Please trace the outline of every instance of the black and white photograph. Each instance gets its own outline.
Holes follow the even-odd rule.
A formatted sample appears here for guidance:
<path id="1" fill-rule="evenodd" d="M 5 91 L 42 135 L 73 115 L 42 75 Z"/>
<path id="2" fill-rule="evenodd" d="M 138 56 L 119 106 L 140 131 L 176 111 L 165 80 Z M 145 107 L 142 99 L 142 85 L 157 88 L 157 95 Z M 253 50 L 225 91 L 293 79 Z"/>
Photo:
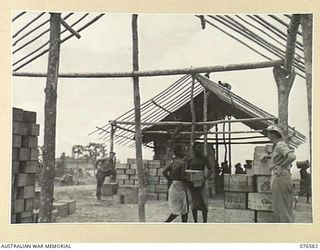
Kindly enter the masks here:
<path id="1" fill-rule="evenodd" d="M 9 224 L 49 223 L 59 224 L 88 223 L 124 223 L 167 224 L 171 223 L 260 224 L 270 223 L 313 224 L 312 125 L 313 13 L 245 14 L 116 13 L 14 10 L 11 14 L 12 126 L 10 215 Z"/>

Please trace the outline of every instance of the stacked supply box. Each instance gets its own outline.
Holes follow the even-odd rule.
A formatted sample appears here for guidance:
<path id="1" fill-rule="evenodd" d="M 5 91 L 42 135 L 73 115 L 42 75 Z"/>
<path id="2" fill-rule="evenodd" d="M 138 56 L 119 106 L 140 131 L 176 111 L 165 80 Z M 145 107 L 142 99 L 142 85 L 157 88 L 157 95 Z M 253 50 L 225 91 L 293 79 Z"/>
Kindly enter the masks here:
<path id="1" fill-rule="evenodd" d="M 255 223 L 255 212 L 248 209 L 248 194 L 254 191 L 253 179 L 253 175 L 235 174 L 224 174 L 224 182 L 225 204 L 224 202 L 225 208 L 225 222 L 230 223 Z"/>
<path id="2" fill-rule="evenodd" d="M 37 173 L 39 165 L 38 160 L 38 146 L 39 126 L 36 122 L 36 112 L 23 111 L 22 109 L 13 108 L 12 139 L 12 182 L 11 205 L 11 223 L 33 223 L 33 212 L 35 192 L 36 173 Z"/>
<path id="3" fill-rule="evenodd" d="M 261 146 L 256 147 L 254 154 L 253 168 L 255 188 L 255 192 L 249 193 L 248 200 L 248 208 L 255 212 L 256 223 L 269 223 L 273 222 L 273 211 L 271 190 L 270 185 L 271 173 L 269 169 L 271 158 L 272 149 L 272 145 L 266 145 L 265 147 Z"/>
<path id="4" fill-rule="evenodd" d="M 137 203 L 138 199 L 138 192 L 139 182 L 137 166 L 136 159 L 128 158 L 126 164 L 118 163 L 116 167 L 117 177 L 117 197 L 114 198 L 120 203 Z M 147 184 L 147 200 L 167 200 L 168 185 L 167 181 L 163 175 L 162 172 L 164 168 L 161 165 L 160 160 L 143 160 L 143 164 L 144 172 Z M 102 191 L 103 195 L 115 195 L 114 187 L 113 187 L 111 182 L 110 184 L 104 184 Z"/>

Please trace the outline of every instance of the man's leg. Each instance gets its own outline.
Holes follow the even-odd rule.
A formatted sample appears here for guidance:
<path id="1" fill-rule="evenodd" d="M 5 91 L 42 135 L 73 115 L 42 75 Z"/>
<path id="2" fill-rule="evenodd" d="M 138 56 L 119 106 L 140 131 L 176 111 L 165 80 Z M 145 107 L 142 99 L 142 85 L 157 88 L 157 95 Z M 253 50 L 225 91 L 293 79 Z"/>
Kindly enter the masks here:
<path id="1" fill-rule="evenodd" d="M 98 200 L 101 200 L 101 189 L 102 185 L 104 182 L 105 178 L 105 174 L 102 172 L 98 170 L 96 175 L 97 183 L 97 190 L 96 195 Z"/>
<path id="2" fill-rule="evenodd" d="M 192 213 L 193 217 L 195 223 L 197 223 L 197 209 L 192 209 Z"/>
<path id="3" fill-rule="evenodd" d="M 202 211 L 203 221 L 203 223 L 207 223 L 207 218 L 208 212 L 206 211 Z"/>
<path id="4" fill-rule="evenodd" d="M 174 220 L 178 215 L 170 214 L 166 221 L 164 222 L 170 222 Z"/>
<path id="5" fill-rule="evenodd" d="M 183 223 L 187 223 L 188 219 L 188 213 L 183 214 L 181 215 L 182 221 Z"/>

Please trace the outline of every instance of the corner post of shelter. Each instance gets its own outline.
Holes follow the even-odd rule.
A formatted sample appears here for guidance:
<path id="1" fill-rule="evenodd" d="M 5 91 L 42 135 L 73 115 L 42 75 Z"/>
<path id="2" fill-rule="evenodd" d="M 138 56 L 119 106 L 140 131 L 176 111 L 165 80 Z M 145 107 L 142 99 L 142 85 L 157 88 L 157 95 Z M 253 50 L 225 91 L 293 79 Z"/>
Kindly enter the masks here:
<path id="1" fill-rule="evenodd" d="M 208 115 L 208 101 L 209 93 L 210 93 L 204 86 L 203 99 L 203 121 L 206 122 L 207 122 L 208 118 L 207 119 Z M 207 141 L 208 129 L 208 125 L 204 125 L 203 127 L 204 135 L 204 155 L 207 156 L 208 154 L 208 146 Z"/>
<path id="2" fill-rule="evenodd" d="M 301 21 L 303 40 L 303 44 L 305 63 L 306 78 L 306 82 L 308 109 L 309 131 L 310 154 L 310 163 L 311 165 L 312 157 L 312 53 L 313 25 L 313 21 L 312 14 L 302 14 L 301 17 Z"/>
<path id="3" fill-rule="evenodd" d="M 147 192 L 145 174 L 143 166 L 142 157 L 142 143 L 141 120 L 140 100 L 139 81 L 139 76 L 133 76 L 134 99 L 135 121 L 135 135 L 136 157 L 137 164 L 139 183 L 138 207 L 139 222 L 145 222 L 145 205 Z M 139 58 L 138 37 L 138 27 L 137 23 L 138 19 L 138 15 L 133 13 L 132 18 L 132 29 L 133 51 L 133 71 L 139 71 Z"/>
<path id="4" fill-rule="evenodd" d="M 45 91 L 45 112 L 44 139 L 43 162 L 41 181 L 40 205 L 39 218 L 40 222 L 47 223 L 52 221 L 52 213 L 54 182 L 55 153 L 56 139 L 56 121 L 57 99 L 58 73 L 59 71 L 60 47 L 60 32 L 61 28 L 60 23 L 61 17 L 61 13 L 50 13 L 50 44 L 48 62 L 47 79 Z"/>
<path id="5" fill-rule="evenodd" d="M 196 118 L 195 108 L 194 105 L 194 101 L 193 97 L 194 95 L 194 91 L 195 77 L 193 74 L 192 77 L 191 89 L 190 96 L 190 105 L 191 115 L 192 123 L 191 128 L 190 145 L 190 157 L 192 154 L 192 148 L 195 138 L 194 140 L 195 136 Z"/>
<path id="6" fill-rule="evenodd" d="M 278 110 L 279 124 L 283 127 L 284 131 L 285 141 L 289 142 L 288 141 L 288 111 L 289 95 L 295 79 L 296 74 L 293 67 L 293 63 L 295 51 L 296 38 L 298 29 L 300 22 L 300 15 L 292 15 L 288 30 L 288 34 L 286 50 L 284 65 L 284 67 L 278 66 L 274 67 L 273 72 L 277 86 L 278 92 Z"/>

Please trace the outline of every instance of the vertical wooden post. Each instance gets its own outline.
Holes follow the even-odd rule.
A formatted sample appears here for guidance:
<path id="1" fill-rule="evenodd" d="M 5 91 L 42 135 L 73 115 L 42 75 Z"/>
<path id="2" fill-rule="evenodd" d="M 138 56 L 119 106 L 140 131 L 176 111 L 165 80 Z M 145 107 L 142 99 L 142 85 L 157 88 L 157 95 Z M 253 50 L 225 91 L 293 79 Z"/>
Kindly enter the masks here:
<path id="1" fill-rule="evenodd" d="M 306 81 L 308 109 L 309 132 L 310 162 L 311 167 L 312 165 L 312 111 L 312 47 L 313 31 L 312 33 L 313 25 L 313 19 L 312 14 L 302 14 L 301 17 L 301 21 L 303 38 L 304 54 L 305 61 Z M 310 172 L 311 170 L 313 168 L 310 168 Z"/>
<path id="2" fill-rule="evenodd" d="M 231 172 L 232 168 L 232 164 L 231 159 L 232 155 L 231 148 L 231 133 L 230 133 L 229 133 L 228 140 L 229 138 L 228 148 L 229 146 L 228 150 L 229 152 L 228 157 L 230 158 L 228 158 L 230 169 Z M 228 130 L 229 132 L 231 131 L 231 123 L 229 123 L 228 126 Z"/>
<path id="3" fill-rule="evenodd" d="M 194 101 L 193 96 L 194 90 L 195 78 L 193 74 L 192 77 L 191 91 L 190 96 L 190 104 L 191 114 L 192 124 L 191 128 L 190 145 L 190 157 L 192 154 L 192 148 L 194 141 L 194 137 L 195 127 L 196 117 L 194 105 Z"/>
<path id="4" fill-rule="evenodd" d="M 114 138 L 115 128 L 114 124 L 111 124 L 110 131 L 110 151 L 108 152 L 114 152 Z"/>
<path id="5" fill-rule="evenodd" d="M 203 106 L 203 121 L 205 122 L 207 121 L 208 113 L 207 115 L 208 103 L 208 97 L 210 92 L 207 91 L 205 87 L 204 90 L 203 94 L 204 92 L 203 99 L 204 97 Z M 208 156 L 208 149 L 207 140 L 208 126 L 206 125 L 203 126 L 204 134 L 204 156 Z"/>
<path id="6" fill-rule="evenodd" d="M 47 223 L 52 221 L 52 208 L 54 184 L 55 151 L 56 123 L 57 90 L 58 82 L 59 61 L 60 53 L 60 23 L 61 13 L 50 13 L 50 42 L 48 64 L 47 79 L 45 91 L 45 116 L 44 139 L 43 164 L 41 183 L 40 204 L 39 221 L 43 223 Z"/>
<path id="7" fill-rule="evenodd" d="M 300 15 L 296 15 L 292 15 L 288 30 L 288 34 L 286 50 L 286 55 L 285 59 L 284 68 L 280 66 L 274 68 L 273 72 L 276 82 L 278 90 L 278 110 L 279 124 L 283 126 L 284 131 L 285 141 L 288 142 L 288 106 L 289 96 L 295 77 L 295 73 L 292 65 L 293 65 L 297 32 L 300 22 Z"/>
<path id="8" fill-rule="evenodd" d="M 133 77 L 134 104 L 135 116 L 135 136 L 136 156 L 138 172 L 139 183 L 138 206 L 138 210 L 139 222 L 145 222 L 145 208 L 146 196 L 147 192 L 145 175 L 143 166 L 142 157 L 142 142 L 141 123 L 140 100 L 139 81 L 139 77 Z M 133 71 L 139 71 L 139 59 L 138 36 L 138 27 L 137 23 L 138 15 L 133 13 L 132 18 L 132 28 L 133 50 Z"/>
<path id="9" fill-rule="evenodd" d="M 215 144 L 216 148 L 215 147 L 216 151 L 216 159 L 218 166 L 219 164 L 219 145 L 218 140 L 219 142 L 218 138 L 219 140 L 218 130 L 219 132 L 218 125 L 217 123 L 215 126 L 215 130 L 216 134 L 215 136 L 216 142 L 216 146 Z"/>

